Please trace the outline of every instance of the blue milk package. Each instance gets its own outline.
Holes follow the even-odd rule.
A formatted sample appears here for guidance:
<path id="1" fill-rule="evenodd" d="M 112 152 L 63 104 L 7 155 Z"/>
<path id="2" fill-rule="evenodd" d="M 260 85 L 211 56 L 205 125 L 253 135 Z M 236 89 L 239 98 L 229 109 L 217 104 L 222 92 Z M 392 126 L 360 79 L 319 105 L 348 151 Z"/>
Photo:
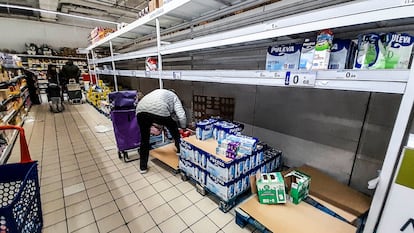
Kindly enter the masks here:
<path id="1" fill-rule="evenodd" d="M 356 46 L 354 42 L 353 41 L 348 39 L 344 40 L 340 39 L 334 39 L 331 51 L 329 63 L 329 69 L 352 69 L 353 64 L 356 50 Z"/>
<path id="2" fill-rule="evenodd" d="M 216 119 L 212 119 L 212 118 L 210 119 L 202 120 L 196 124 L 196 138 L 199 140 L 206 140 L 213 137 L 213 126 L 217 121 Z"/>
<path id="3" fill-rule="evenodd" d="M 410 61 L 413 44 L 413 37 L 406 33 L 398 34 L 400 33 L 387 33 L 385 40 L 385 49 L 386 53 L 385 58 L 385 69 L 408 69 Z"/>
<path id="4" fill-rule="evenodd" d="M 266 70 L 272 71 L 285 70 L 297 70 L 299 66 L 299 62 L 301 50 L 302 45 L 298 44 L 287 44 L 285 45 L 269 46 L 267 51 L 266 64 Z"/>
<path id="5" fill-rule="evenodd" d="M 301 51 L 299 66 L 299 70 L 310 70 L 312 69 L 312 65 L 315 49 L 316 41 L 312 41 L 309 39 L 305 39 L 305 40 L 302 46 Z"/>

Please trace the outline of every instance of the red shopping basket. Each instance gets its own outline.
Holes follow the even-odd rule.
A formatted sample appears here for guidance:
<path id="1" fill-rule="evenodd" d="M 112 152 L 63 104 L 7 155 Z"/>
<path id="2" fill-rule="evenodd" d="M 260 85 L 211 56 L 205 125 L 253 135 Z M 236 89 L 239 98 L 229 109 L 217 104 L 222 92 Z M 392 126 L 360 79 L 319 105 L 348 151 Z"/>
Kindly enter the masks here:
<path id="1" fill-rule="evenodd" d="M 0 130 L 18 130 L 20 135 L 21 160 L 20 163 L 0 165 L 0 233 L 28 233 L 41 232 L 43 223 L 40 196 L 40 190 L 38 176 L 37 161 L 32 161 L 29 152 L 23 128 L 16 126 L 0 126 Z"/>

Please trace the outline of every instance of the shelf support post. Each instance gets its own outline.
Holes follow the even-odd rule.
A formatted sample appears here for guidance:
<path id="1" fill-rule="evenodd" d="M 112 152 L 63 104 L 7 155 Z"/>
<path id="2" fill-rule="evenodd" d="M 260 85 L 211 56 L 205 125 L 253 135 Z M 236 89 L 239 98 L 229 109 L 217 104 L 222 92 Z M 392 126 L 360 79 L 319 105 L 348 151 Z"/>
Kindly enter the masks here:
<path id="1" fill-rule="evenodd" d="M 92 58 L 92 62 L 94 67 L 95 75 L 95 81 L 97 86 L 99 82 L 99 74 L 95 71 L 97 71 L 96 67 L 95 58 L 96 56 L 92 48 L 91 52 Z"/>
<path id="2" fill-rule="evenodd" d="M 115 63 L 113 55 L 113 50 L 112 41 L 109 41 L 110 48 L 111 58 L 112 67 L 114 80 L 115 91 L 118 92 L 117 75 L 116 77 Z"/>
<path id="3" fill-rule="evenodd" d="M 363 233 L 374 233 L 378 225 L 381 220 L 381 216 L 385 206 L 391 186 L 394 180 L 397 165 L 399 161 L 402 149 L 405 145 L 403 143 L 407 133 L 408 125 L 414 102 L 414 65 L 412 65 L 406 87 L 400 105 L 393 129 L 379 178 L 379 182 L 375 191 Z"/>
<path id="4" fill-rule="evenodd" d="M 162 70 L 162 57 L 160 51 L 161 44 L 160 29 L 159 19 L 157 17 L 156 20 L 156 27 L 157 41 L 157 45 L 158 63 L 158 71 L 159 83 L 160 89 L 163 89 Z"/>
<path id="5" fill-rule="evenodd" d="M 92 82 L 92 75 L 90 67 L 91 63 L 90 65 L 89 52 L 88 50 L 88 53 L 86 55 L 88 67 L 88 70 L 90 82 Z"/>

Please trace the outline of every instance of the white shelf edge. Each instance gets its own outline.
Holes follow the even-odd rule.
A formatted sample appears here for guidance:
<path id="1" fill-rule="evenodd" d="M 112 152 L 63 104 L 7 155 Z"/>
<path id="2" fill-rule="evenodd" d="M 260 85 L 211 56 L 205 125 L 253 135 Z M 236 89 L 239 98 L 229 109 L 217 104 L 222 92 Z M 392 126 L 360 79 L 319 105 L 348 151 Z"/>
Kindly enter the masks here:
<path id="1" fill-rule="evenodd" d="M 159 52 L 163 55 L 202 49 L 235 44 L 260 40 L 306 32 L 316 31 L 328 28 L 334 28 L 387 20 L 414 17 L 414 5 L 403 5 L 400 0 L 369 0 L 365 1 L 352 3 L 346 3 L 339 6 L 323 8 L 318 11 L 314 11 L 285 17 L 250 26 L 210 35 L 173 43 L 168 45 L 162 45 Z M 116 61 L 133 59 L 148 56 L 153 56 L 157 51 L 156 47 L 144 48 L 146 49 L 114 56 L 113 60 Z M 112 61 L 112 57 L 108 57 L 94 60 L 95 64 Z"/>
<path id="2" fill-rule="evenodd" d="M 191 1 L 192 0 L 172 0 L 171 2 L 167 3 L 161 7 L 131 23 L 125 27 L 115 32 L 110 34 L 106 37 L 91 45 L 85 49 L 89 51 L 110 41 L 111 40 L 116 38 L 128 32 L 132 31 L 132 30 L 149 22 L 154 19 L 164 15 L 173 10 Z"/>
<path id="3" fill-rule="evenodd" d="M 86 58 L 77 57 L 73 57 L 57 56 L 53 56 L 41 55 L 37 55 L 21 54 L 13 54 L 19 57 L 36 58 L 41 58 L 52 59 L 56 59 L 65 60 L 63 59 L 72 60 L 86 60 Z"/>
<path id="4" fill-rule="evenodd" d="M 409 70 L 348 70 L 354 74 L 356 78 L 347 78 L 344 71 L 334 71 L 329 70 L 325 71 L 313 71 L 316 75 L 315 85 L 302 88 L 309 88 L 358 91 L 366 91 L 401 94 L 404 93 L 409 74 Z M 162 79 L 170 80 L 193 81 L 222 83 L 269 86 L 290 87 L 285 85 L 285 81 L 286 71 L 280 71 L 276 72 L 260 70 L 196 70 L 178 70 L 174 71 L 162 71 Z M 158 79 L 159 75 L 158 71 L 126 70 L 116 70 L 114 74 L 122 76 L 150 78 Z M 105 75 L 113 75 L 115 71 L 109 70 L 100 70 L 95 73 Z"/>

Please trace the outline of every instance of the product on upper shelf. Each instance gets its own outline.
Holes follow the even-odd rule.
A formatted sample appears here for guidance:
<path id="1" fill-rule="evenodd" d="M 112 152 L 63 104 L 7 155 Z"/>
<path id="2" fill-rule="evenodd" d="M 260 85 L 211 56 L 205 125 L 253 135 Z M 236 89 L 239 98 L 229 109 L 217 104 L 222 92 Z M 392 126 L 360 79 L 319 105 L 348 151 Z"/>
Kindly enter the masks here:
<path id="1" fill-rule="evenodd" d="M 297 70 L 299 66 L 300 53 L 302 45 L 298 44 L 287 44 L 285 45 L 269 46 L 267 50 L 266 65 L 266 70 L 274 71 L 281 70 Z"/>
<path id="2" fill-rule="evenodd" d="M 355 56 L 356 49 L 356 45 L 355 44 L 352 40 L 346 39 L 345 40 L 339 39 L 334 39 L 331 51 L 329 63 L 329 69 L 352 69 L 353 64 Z"/>
<path id="3" fill-rule="evenodd" d="M 157 60 L 156 58 L 148 57 L 147 56 L 145 63 L 146 72 L 147 71 L 156 71 L 158 68 Z"/>
<path id="4" fill-rule="evenodd" d="M 331 49 L 333 41 L 333 33 L 331 30 L 327 29 L 319 32 L 316 41 L 315 49 L 312 66 L 312 70 L 323 70 L 328 69 L 329 62 Z"/>
<path id="5" fill-rule="evenodd" d="M 306 38 L 302 46 L 300 58 L 299 69 L 302 70 L 311 70 L 314 56 L 316 42 Z"/>
<path id="6" fill-rule="evenodd" d="M 256 179 L 257 193 L 260 203 L 265 204 L 277 204 L 286 203 L 286 195 L 284 178 L 280 172 L 276 172 L 272 173 L 262 173 L 264 174 L 256 173 Z"/>
<path id="7" fill-rule="evenodd" d="M 355 62 L 354 69 L 385 69 L 385 58 L 386 52 L 384 44 L 384 35 L 380 35 L 375 33 L 369 33 L 371 34 L 360 35 L 358 41 L 358 49 Z"/>
<path id="8" fill-rule="evenodd" d="M 409 64 L 412 50 L 413 46 L 413 37 L 406 33 L 387 33 L 385 40 L 385 49 L 386 53 L 385 58 L 385 69 L 405 69 L 409 68 Z"/>

